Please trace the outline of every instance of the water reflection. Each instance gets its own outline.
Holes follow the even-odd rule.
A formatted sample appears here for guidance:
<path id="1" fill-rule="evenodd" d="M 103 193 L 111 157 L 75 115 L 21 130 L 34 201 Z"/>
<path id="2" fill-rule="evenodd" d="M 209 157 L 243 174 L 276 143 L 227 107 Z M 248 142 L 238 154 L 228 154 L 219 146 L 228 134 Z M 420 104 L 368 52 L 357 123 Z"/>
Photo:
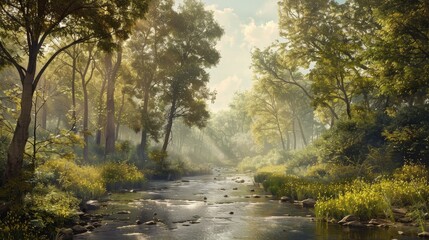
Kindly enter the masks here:
<path id="1" fill-rule="evenodd" d="M 93 240 L 126 239 L 168 239 L 187 240 L 191 239 L 222 240 L 238 239 L 261 240 L 280 239 L 303 240 L 309 239 L 314 240 L 356 240 L 360 239 L 389 240 L 396 238 L 405 240 L 414 239 L 417 233 L 413 232 L 405 236 L 401 236 L 397 233 L 398 229 L 361 228 L 357 229 L 344 228 L 335 224 L 329 224 L 322 222 L 314 222 L 308 215 L 313 215 L 312 211 L 287 203 L 281 203 L 266 197 L 261 191 L 251 192 L 254 187 L 250 182 L 251 176 L 238 175 L 241 179 L 245 179 L 246 183 L 240 184 L 231 179 L 238 174 L 223 173 L 224 177 L 220 180 L 213 180 L 213 176 L 206 176 L 189 178 L 189 182 L 153 182 L 150 191 L 143 191 L 138 193 L 113 195 L 114 202 L 105 211 L 113 213 L 124 208 L 131 210 L 131 214 L 125 217 L 113 214 L 103 223 L 107 224 L 91 233 L 77 235 L 75 239 L 89 239 Z M 135 220 L 147 221 L 152 220 L 154 213 L 164 222 L 153 226 L 135 225 Z M 262 198 L 245 197 L 256 193 Z M 207 201 L 203 201 L 203 197 L 207 197 Z"/>

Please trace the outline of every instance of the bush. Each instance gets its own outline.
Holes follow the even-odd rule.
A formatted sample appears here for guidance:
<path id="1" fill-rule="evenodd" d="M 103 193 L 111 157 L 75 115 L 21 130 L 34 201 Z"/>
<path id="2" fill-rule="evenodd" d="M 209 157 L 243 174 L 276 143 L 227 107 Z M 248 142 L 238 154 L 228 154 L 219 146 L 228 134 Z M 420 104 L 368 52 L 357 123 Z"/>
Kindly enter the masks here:
<path id="1" fill-rule="evenodd" d="M 120 163 L 110 162 L 105 164 L 101 168 L 101 175 L 103 182 L 105 182 L 108 190 L 113 190 L 125 187 L 126 186 L 139 184 L 144 181 L 144 176 L 142 172 L 138 170 L 136 166 L 125 163 Z"/>
<path id="2" fill-rule="evenodd" d="M 242 160 L 238 165 L 239 170 L 241 171 L 245 171 L 249 170 L 254 171 L 263 167 L 273 165 L 279 165 L 286 162 L 289 158 L 289 153 L 280 150 L 274 149 L 273 149 L 265 155 L 260 155 L 252 157 L 247 157 Z"/>
<path id="3" fill-rule="evenodd" d="M 375 182 L 371 183 L 361 180 L 356 180 L 347 186 L 346 191 L 337 197 L 330 197 L 321 199 L 317 202 L 315 211 L 317 217 L 326 219 L 333 218 L 338 219 L 350 214 L 355 215 L 363 220 L 380 217 L 386 217 L 393 218 L 392 211 L 392 206 L 401 207 L 408 207 L 415 208 L 415 206 L 425 206 L 429 195 L 429 186 L 427 180 L 427 171 L 411 166 L 406 165 L 392 177 L 378 178 Z M 423 177 L 411 177 L 407 176 L 412 172 L 421 172 Z"/>
<path id="4" fill-rule="evenodd" d="M 25 212 L 21 209 L 22 210 L 9 211 L 5 217 L 0 220 L 0 239 L 5 240 L 33 240 L 35 239 L 44 240 L 49 238 L 40 231 L 42 230 L 38 228 L 31 223 L 29 214 Z"/>
<path id="5" fill-rule="evenodd" d="M 85 200 L 102 196 L 105 192 L 105 184 L 102 178 L 99 168 L 91 166 L 80 166 L 70 160 L 59 158 L 61 159 L 52 159 L 43 164 L 36 170 L 36 174 L 41 182 L 50 183 L 63 190 L 73 192 L 77 197 Z"/>
<path id="6" fill-rule="evenodd" d="M 43 213 L 44 217 L 43 220 L 48 222 L 47 216 L 58 219 L 62 219 L 69 218 L 75 215 L 78 209 L 79 201 L 72 193 L 68 192 L 64 192 L 52 185 L 45 186 L 39 183 L 33 190 L 31 194 L 27 194 L 25 201 L 26 204 L 29 209 L 34 212 Z"/>
<path id="7" fill-rule="evenodd" d="M 429 118 L 428 120 L 429 112 L 429 105 L 421 106 L 411 106 L 402 108 L 396 115 L 391 123 L 385 130 L 383 134 L 387 139 L 391 148 L 395 155 L 396 159 L 402 163 L 409 161 L 409 162 L 422 163 L 429 167 Z"/>

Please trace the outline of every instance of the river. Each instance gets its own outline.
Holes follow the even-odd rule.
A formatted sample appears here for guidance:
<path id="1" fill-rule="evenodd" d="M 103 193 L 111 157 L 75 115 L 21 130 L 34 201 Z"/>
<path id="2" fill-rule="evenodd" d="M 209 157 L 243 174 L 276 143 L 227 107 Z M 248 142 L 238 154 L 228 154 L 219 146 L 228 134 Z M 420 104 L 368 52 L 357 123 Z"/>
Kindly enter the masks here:
<path id="1" fill-rule="evenodd" d="M 179 181 L 151 181 L 147 190 L 130 193 L 112 194 L 107 205 L 94 213 L 105 213 L 110 214 L 101 221 L 103 225 L 93 231 L 74 236 L 79 240 L 113 240 L 128 239 L 132 240 L 153 239 L 170 239 L 185 240 L 194 239 L 217 240 L 240 239 L 260 240 L 273 239 L 288 239 L 292 240 L 311 239 L 323 240 L 330 239 L 369 239 L 380 240 L 403 239 L 418 239 L 412 230 L 402 229 L 406 235 L 398 235 L 398 229 L 360 228 L 355 229 L 327 223 L 314 221 L 314 212 L 310 209 L 306 209 L 290 203 L 281 203 L 263 192 L 263 190 L 255 186 L 251 174 L 239 174 L 232 170 L 222 169 L 211 175 L 184 178 Z M 136 224 L 136 220 L 143 222 L 151 221 L 155 218 L 161 220 L 155 225 Z M 117 213 L 125 210 L 125 214 Z"/>

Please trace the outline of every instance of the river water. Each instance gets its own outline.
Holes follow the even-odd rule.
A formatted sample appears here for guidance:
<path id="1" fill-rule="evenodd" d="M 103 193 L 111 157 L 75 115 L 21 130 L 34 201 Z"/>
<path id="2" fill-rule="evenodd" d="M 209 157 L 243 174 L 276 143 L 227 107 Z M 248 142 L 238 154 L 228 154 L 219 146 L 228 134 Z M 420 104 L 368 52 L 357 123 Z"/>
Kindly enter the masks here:
<path id="1" fill-rule="evenodd" d="M 295 240 L 314 239 L 320 240 L 361 239 L 387 240 L 396 239 L 416 239 L 416 229 L 397 229 L 361 228 L 355 229 L 327 223 L 314 221 L 314 213 L 311 209 L 307 209 L 288 203 L 281 203 L 265 193 L 259 188 L 254 185 L 252 176 L 248 174 L 240 174 L 225 169 L 216 171 L 214 175 L 201 176 L 185 178 L 180 181 L 150 181 L 148 190 L 111 195 L 107 206 L 95 212 L 109 214 L 102 222 L 102 226 L 93 231 L 75 236 L 77 240 L 110 240 L 175 239 L 179 240 L 198 239 L 213 240 L 246 239 L 252 240 L 283 239 Z M 143 222 L 155 219 L 161 220 L 155 225 L 136 224 L 136 220 Z M 129 214 L 117 214 L 121 211 L 129 211 Z M 399 235 L 398 230 L 404 231 L 406 235 Z"/>

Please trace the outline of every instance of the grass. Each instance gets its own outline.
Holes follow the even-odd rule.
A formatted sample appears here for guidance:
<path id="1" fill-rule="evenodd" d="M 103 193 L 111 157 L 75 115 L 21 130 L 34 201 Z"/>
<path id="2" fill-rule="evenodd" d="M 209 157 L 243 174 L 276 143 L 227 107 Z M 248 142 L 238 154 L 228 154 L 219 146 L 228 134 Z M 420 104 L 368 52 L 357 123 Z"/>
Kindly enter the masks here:
<path id="1" fill-rule="evenodd" d="M 407 164 L 389 176 L 380 176 L 371 181 L 358 178 L 350 181 L 318 181 L 314 179 L 299 177 L 274 171 L 275 167 L 261 169 L 255 177 L 255 181 L 260 183 L 275 196 L 287 196 L 297 200 L 302 200 L 306 198 L 310 198 L 318 199 L 315 208 L 316 217 L 320 219 L 340 219 L 347 215 L 352 214 L 358 217 L 362 220 L 368 220 L 372 218 L 388 218 L 394 220 L 392 208 L 401 207 L 409 210 L 409 216 L 418 221 L 428 209 L 427 205 L 429 198 L 428 170 L 423 165 Z"/>

